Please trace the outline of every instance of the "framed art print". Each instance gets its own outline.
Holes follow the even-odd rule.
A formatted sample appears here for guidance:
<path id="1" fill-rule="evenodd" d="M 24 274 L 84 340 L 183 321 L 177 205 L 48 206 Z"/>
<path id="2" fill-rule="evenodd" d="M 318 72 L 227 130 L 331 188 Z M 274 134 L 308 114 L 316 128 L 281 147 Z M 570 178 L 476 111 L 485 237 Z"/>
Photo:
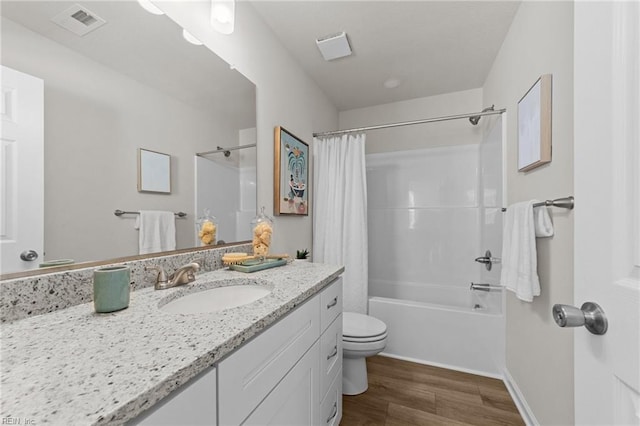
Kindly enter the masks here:
<path id="1" fill-rule="evenodd" d="M 308 215 L 309 205 L 308 197 L 309 147 L 306 143 L 279 125 L 275 129 L 274 162 L 274 215 Z"/>
<path id="2" fill-rule="evenodd" d="M 551 161 L 552 147 L 551 141 L 552 97 L 552 77 L 550 73 L 541 76 L 520 100 L 518 104 L 518 171 L 525 172 L 533 169 Z"/>
<path id="3" fill-rule="evenodd" d="M 171 156 L 166 154 L 140 148 L 138 151 L 138 192 L 145 192 L 164 193 L 168 194 L 171 193 L 171 175 L 170 171 L 171 165 Z"/>

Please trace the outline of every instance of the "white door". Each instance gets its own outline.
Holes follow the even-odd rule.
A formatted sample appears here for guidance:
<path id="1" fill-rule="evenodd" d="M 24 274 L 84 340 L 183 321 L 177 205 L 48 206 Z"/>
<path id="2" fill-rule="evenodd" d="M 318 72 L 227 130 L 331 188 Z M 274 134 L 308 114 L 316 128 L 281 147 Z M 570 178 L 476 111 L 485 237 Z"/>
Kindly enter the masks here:
<path id="1" fill-rule="evenodd" d="M 44 122 L 43 81 L 27 74 L 2 66 L 1 79 L 0 183 L 0 269 L 2 273 L 22 271 L 36 267 L 43 254 L 43 206 L 44 202 L 43 155 Z"/>
<path id="2" fill-rule="evenodd" d="M 575 2 L 574 108 L 575 190 L 575 279 L 574 303 L 579 307 L 585 300 L 599 304 L 608 318 L 608 331 L 603 336 L 593 335 L 583 328 L 574 329 L 575 373 L 575 424 L 580 425 L 640 425 L 640 125 L 640 3 L 636 2 L 605 2 Z"/>

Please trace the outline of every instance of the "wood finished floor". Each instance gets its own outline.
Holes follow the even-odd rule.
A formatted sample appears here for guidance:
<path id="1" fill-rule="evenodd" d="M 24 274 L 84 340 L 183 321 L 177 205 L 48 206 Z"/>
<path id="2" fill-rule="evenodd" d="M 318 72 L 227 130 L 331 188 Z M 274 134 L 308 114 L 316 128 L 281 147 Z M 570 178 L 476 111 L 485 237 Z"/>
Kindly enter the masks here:
<path id="1" fill-rule="evenodd" d="M 341 426 L 365 425 L 456 425 L 460 426 L 469 425 L 487 426 L 498 425 L 525 425 L 503 382 L 500 380 L 379 356 L 367 358 L 369 389 L 365 393 L 355 396 L 343 396 L 343 414 Z"/>

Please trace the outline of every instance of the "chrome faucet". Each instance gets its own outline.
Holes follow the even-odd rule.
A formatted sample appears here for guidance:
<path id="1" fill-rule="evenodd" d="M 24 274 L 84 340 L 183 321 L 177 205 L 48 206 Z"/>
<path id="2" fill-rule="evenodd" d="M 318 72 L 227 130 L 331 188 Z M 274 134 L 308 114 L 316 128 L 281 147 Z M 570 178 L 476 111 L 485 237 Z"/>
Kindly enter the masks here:
<path id="1" fill-rule="evenodd" d="M 161 266 L 146 266 L 145 271 L 149 270 L 158 271 L 154 288 L 158 290 L 171 288 L 179 285 L 183 285 L 195 281 L 195 274 L 200 268 L 200 263 L 192 262 L 179 268 L 167 278 L 166 272 L 164 270 Z"/>

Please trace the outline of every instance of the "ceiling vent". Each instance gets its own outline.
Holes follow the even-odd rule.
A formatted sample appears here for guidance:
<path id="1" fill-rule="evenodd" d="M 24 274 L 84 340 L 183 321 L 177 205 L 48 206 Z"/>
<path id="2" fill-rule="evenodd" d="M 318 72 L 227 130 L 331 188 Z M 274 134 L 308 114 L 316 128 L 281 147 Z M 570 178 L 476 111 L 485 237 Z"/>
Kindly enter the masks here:
<path id="1" fill-rule="evenodd" d="M 352 54 L 351 48 L 345 32 L 323 37 L 316 40 L 316 43 L 324 59 L 328 61 L 348 56 Z"/>
<path id="2" fill-rule="evenodd" d="M 78 4 L 76 4 L 51 19 L 55 23 L 79 36 L 83 36 L 105 24 L 106 21 L 87 9 L 87 8 Z"/>

